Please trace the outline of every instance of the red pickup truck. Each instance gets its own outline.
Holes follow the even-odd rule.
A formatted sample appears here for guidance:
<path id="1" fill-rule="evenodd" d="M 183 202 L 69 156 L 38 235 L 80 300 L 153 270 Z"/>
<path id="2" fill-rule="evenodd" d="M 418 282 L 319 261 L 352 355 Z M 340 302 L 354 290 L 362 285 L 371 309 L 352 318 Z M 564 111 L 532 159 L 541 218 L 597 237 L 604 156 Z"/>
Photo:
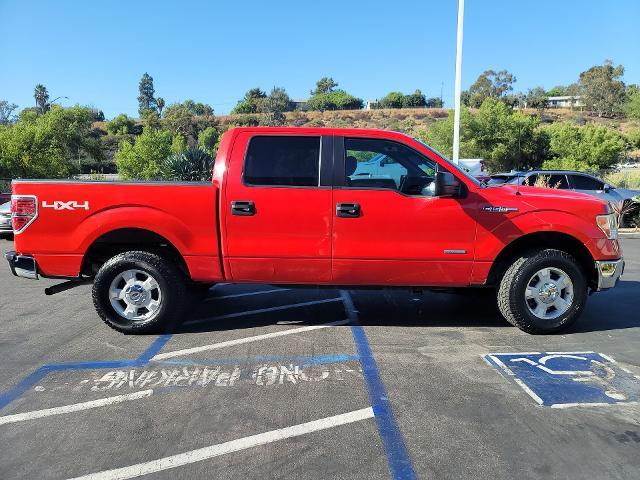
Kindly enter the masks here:
<path id="1" fill-rule="evenodd" d="M 219 282 L 335 286 L 419 287 L 446 290 L 484 286 L 495 289 L 499 310 L 507 321 L 529 333 L 551 333 L 571 325 L 584 309 L 588 292 L 613 288 L 625 266 L 617 237 L 616 218 L 607 203 L 584 194 L 515 185 L 489 186 L 477 181 L 422 142 L 400 133 L 375 130 L 303 128 L 235 128 L 225 133 L 216 156 L 212 183 L 127 182 L 82 182 L 27 180 L 13 181 L 12 212 L 16 251 L 5 254 L 14 274 L 25 278 L 58 277 L 77 282 L 93 281 L 93 300 L 99 316 L 110 326 L 122 332 L 149 332 L 165 326 L 184 308 L 189 287 Z"/>

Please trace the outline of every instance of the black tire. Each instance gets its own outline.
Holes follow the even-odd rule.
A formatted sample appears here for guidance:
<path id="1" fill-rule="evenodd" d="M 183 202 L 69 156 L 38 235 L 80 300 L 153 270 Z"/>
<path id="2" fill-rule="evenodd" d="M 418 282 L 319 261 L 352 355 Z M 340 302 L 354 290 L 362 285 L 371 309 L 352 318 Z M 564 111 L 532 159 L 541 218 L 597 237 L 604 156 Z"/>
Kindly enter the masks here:
<path id="1" fill-rule="evenodd" d="M 184 310 L 186 299 L 186 290 L 185 285 L 187 280 L 183 274 L 172 261 L 156 254 L 144 251 L 129 251 L 117 255 L 108 260 L 100 269 L 96 275 L 92 289 L 93 303 L 98 314 L 108 326 L 122 333 L 147 334 L 159 332 L 176 323 Z M 119 314 L 111 303 L 110 296 L 111 285 L 115 278 L 128 270 L 135 270 L 151 276 L 156 280 L 158 285 L 157 292 L 162 295 L 159 308 L 153 317 L 147 320 L 130 320 Z"/>
<path id="2" fill-rule="evenodd" d="M 586 276 L 575 258 L 566 252 L 552 249 L 534 250 L 525 253 L 514 261 L 506 271 L 500 282 L 497 297 L 498 308 L 503 316 L 509 323 L 530 334 L 546 334 L 558 332 L 572 325 L 578 318 L 584 309 L 587 296 L 587 281 Z M 548 267 L 562 270 L 570 279 L 573 285 L 573 299 L 568 309 L 556 318 L 550 319 L 543 319 L 533 314 L 528 305 L 525 293 L 532 277 L 540 270 Z"/>

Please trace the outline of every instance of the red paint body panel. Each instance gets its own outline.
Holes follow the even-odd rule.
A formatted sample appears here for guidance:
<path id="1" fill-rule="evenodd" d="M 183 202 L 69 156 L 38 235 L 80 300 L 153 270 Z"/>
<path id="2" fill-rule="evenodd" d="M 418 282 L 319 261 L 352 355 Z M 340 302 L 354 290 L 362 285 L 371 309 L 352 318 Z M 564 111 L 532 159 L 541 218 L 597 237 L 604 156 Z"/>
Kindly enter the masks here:
<path id="1" fill-rule="evenodd" d="M 460 199 L 406 196 L 391 190 L 334 189 L 334 203 L 358 203 L 361 207 L 361 216 L 357 218 L 336 218 L 334 222 L 333 241 L 333 255 L 334 259 L 333 280 L 338 283 L 350 284 L 393 285 L 465 285 L 469 283 L 474 254 L 476 222 L 473 217 L 475 202 L 473 195 Z M 448 250 L 456 250 L 461 253 L 444 253 Z M 445 274 L 444 268 L 452 269 Z"/>
<path id="2" fill-rule="evenodd" d="M 16 250 L 21 253 L 34 255 L 42 258 L 39 267 L 45 276 L 77 276 L 82 258 L 94 241 L 106 233 L 123 228 L 136 228 L 151 231 L 163 237 L 175 247 L 185 258 L 201 256 L 218 259 L 205 274 L 203 267 L 190 272 L 193 279 L 204 281 L 222 280 L 216 236 L 215 188 L 207 184 L 178 185 L 167 183 L 115 183 L 18 181 L 13 184 L 14 194 L 32 194 L 38 197 L 39 210 L 37 219 L 23 232 L 15 235 Z M 72 201 L 81 203 L 88 202 L 89 209 L 60 210 L 44 207 L 58 201 Z M 72 256 L 76 260 L 70 261 L 66 256 Z"/>
<path id="3" fill-rule="evenodd" d="M 331 228 L 332 216 L 331 189 L 312 187 L 270 187 L 245 185 L 242 180 L 244 155 L 251 135 L 243 132 L 236 138 L 230 160 L 227 164 L 227 181 L 225 187 L 225 195 L 221 204 L 226 211 L 225 222 L 225 250 L 231 270 L 231 281 L 247 281 L 325 283 L 330 281 L 331 267 Z M 253 201 L 257 212 L 254 216 L 235 216 L 229 214 L 232 201 Z"/>
<path id="4" fill-rule="evenodd" d="M 609 211 L 604 201 L 572 192 L 506 185 L 484 189 L 452 168 L 450 164 L 418 142 L 399 133 L 376 130 L 259 127 L 232 129 L 224 134 L 216 157 L 212 184 L 14 181 L 12 193 L 38 196 L 39 217 L 21 233 L 14 235 L 17 252 L 35 257 L 42 275 L 71 277 L 79 275 L 84 256 L 96 238 L 117 229 L 146 229 L 163 237 L 180 252 L 194 281 L 214 281 L 355 285 L 396 285 L 459 286 L 484 283 L 496 257 L 507 245 L 523 236 L 543 231 L 564 233 L 584 243 L 595 260 L 617 259 L 622 255 L 617 241 L 607 240 L 595 223 L 595 216 Z M 243 160 L 249 139 L 256 135 L 354 136 L 395 140 L 416 149 L 452 172 L 466 187 L 466 196 L 459 198 L 409 197 L 390 190 L 358 189 L 334 187 L 271 187 L 249 186 L 242 183 Z M 256 216 L 231 216 L 230 205 L 233 200 L 252 200 L 256 206 Z M 359 218 L 340 218 L 335 216 L 336 203 L 360 203 L 362 214 Z M 47 208 L 56 202 L 88 202 L 88 208 Z M 487 211 L 488 207 L 505 207 L 514 211 Z"/>

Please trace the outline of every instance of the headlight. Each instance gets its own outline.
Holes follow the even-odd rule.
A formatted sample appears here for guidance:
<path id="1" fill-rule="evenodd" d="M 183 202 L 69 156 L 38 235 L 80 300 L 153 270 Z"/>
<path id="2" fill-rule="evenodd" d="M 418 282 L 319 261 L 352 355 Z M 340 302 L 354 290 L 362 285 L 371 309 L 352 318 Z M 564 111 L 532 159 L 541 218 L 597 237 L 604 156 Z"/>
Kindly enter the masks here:
<path id="1" fill-rule="evenodd" d="M 608 239 L 612 240 L 616 239 L 618 235 L 618 231 L 617 218 L 614 213 L 610 213 L 605 215 L 596 215 L 596 223 Z"/>

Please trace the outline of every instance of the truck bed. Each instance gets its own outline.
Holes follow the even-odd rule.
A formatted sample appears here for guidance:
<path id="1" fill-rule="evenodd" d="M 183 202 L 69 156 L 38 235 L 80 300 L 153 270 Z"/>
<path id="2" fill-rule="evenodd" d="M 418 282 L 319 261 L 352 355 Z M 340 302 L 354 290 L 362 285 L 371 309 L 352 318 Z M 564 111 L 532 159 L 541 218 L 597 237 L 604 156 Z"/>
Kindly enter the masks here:
<path id="1" fill-rule="evenodd" d="M 210 182 L 121 182 L 34 180 L 15 180 L 13 184 L 13 193 L 17 195 L 33 195 L 37 197 L 37 218 L 27 228 L 28 235 L 15 234 L 15 245 L 18 253 L 33 255 L 37 261 L 39 273 L 45 276 L 77 277 L 80 273 L 84 255 L 96 241 L 108 232 L 136 229 L 148 231 L 163 238 L 183 256 L 192 279 L 198 281 L 219 281 L 222 276 L 220 264 L 216 206 L 217 190 Z"/>

